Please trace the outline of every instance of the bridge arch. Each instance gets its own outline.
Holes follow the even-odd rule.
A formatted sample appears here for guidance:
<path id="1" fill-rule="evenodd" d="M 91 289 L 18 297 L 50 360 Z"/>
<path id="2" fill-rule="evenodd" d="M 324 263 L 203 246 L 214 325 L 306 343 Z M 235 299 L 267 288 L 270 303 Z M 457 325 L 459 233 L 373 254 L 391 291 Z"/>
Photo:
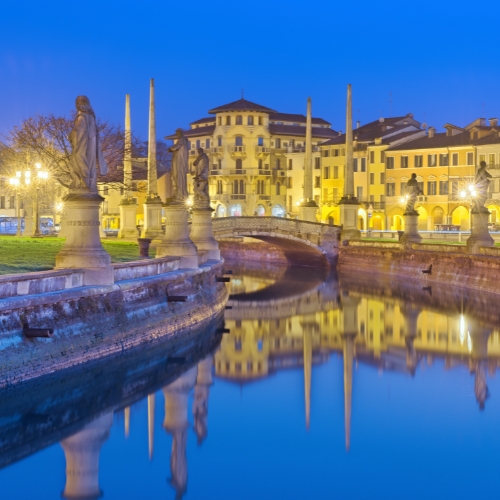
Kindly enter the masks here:
<path id="1" fill-rule="evenodd" d="M 213 233 L 216 239 L 242 236 L 251 237 L 271 244 L 282 250 L 288 260 L 295 265 L 306 266 L 325 266 L 329 263 L 335 263 L 338 256 L 338 246 L 341 227 L 280 217 L 227 217 L 213 220 Z"/>

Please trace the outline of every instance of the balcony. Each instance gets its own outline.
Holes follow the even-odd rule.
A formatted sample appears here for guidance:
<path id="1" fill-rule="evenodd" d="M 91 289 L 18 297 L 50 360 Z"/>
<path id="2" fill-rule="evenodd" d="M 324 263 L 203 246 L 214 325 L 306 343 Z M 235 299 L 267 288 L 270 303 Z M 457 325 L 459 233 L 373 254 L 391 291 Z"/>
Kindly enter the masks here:
<path id="1" fill-rule="evenodd" d="M 239 158 L 246 157 L 246 146 L 230 146 L 230 152 L 231 156 L 235 158 Z"/>
<path id="2" fill-rule="evenodd" d="M 246 200 L 246 194 L 231 194 L 230 197 L 231 200 Z"/>
<path id="3" fill-rule="evenodd" d="M 277 154 L 283 154 L 287 153 L 287 148 L 285 147 L 274 147 L 270 148 L 270 153 Z"/>
<path id="4" fill-rule="evenodd" d="M 257 158 L 261 158 L 262 159 L 266 157 L 270 154 L 270 148 L 262 146 L 257 146 L 256 149 L 256 154 Z"/>
<path id="5" fill-rule="evenodd" d="M 269 196 L 271 195 L 259 195 L 259 200 L 264 201 L 269 201 L 271 197 Z"/>
<path id="6" fill-rule="evenodd" d="M 221 146 L 217 147 L 213 147 L 210 149 L 210 153 L 214 156 L 218 157 L 222 157 L 224 153 L 224 148 Z"/>
<path id="7" fill-rule="evenodd" d="M 198 154 L 196 149 L 192 149 L 190 150 L 189 151 L 189 156 L 197 156 L 197 154 Z"/>
<path id="8" fill-rule="evenodd" d="M 385 210 L 385 202 L 379 202 L 369 201 L 359 200 L 360 204 L 364 206 L 364 208 L 368 210 L 371 207 L 372 210 L 377 211 L 381 211 Z"/>
<path id="9" fill-rule="evenodd" d="M 234 170 L 230 170 L 230 175 L 246 175 L 246 169 L 236 169 Z"/>

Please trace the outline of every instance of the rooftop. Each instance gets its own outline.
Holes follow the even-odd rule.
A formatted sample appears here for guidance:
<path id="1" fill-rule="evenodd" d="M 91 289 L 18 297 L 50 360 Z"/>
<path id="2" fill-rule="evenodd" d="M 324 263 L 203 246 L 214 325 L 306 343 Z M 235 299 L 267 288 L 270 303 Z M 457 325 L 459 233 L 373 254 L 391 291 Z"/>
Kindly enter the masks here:
<path id="1" fill-rule="evenodd" d="M 427 136 L 389 148 L 390 151 L 407 150 L 419 149 L 440 148 L 452 146 L 466 146 L 472 144 L 469 131 L 454 135 L 448 135 L 445 133 L 435 133 L 433 137 Z"/>
<path id="2" fill-rule="evenodd" d="M 271 135 L 283 135 L 305 137 L 306 135 L 306 127 L 301 125 L 290 125 L 272 124 L 272 122 L 269 126 L 269 130 Z M 330 139 L 338 135 L 339 133 L 330 128 L 316 127 L 312 127 L 312 138 L 319 138 Z"/>
<path id="3" fill-rule="evenodd" d="M 300 123 L 306 123 L 306 116 L 302 114 L 277 113 L 276 113 L 271 113 L 268 118 L 272 121 L 286 121 Z M 313 116 L 312 121 L 313 124 L 326 125 L 330 126 L 331 124 L 325 120 L 321 118 L 314 118 Z"/>
<path id="4" fill-rule="evenodd" d="M 209 110 L 209 114 L 215 114 L 220 112 L 241 111 L 266 112 L 264 113 L 274 113 L 275 111 L 271 109 L 256 103 L 241 98 L 240 100 L 229 103 Z"/>

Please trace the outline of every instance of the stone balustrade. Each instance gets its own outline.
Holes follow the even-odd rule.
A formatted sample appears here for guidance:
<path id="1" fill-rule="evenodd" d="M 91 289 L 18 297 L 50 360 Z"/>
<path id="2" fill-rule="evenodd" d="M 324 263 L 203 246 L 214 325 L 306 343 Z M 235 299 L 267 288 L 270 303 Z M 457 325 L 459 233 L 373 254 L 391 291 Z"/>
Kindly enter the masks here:
<path id="1" fill-rule="evenodd" d="M 14 297 L 61 291 L 84 286 L 84 277 L 86 270 L 82 269 L 67 268 L 67 269 L 44 271 L 19 274 L 12 274 L 0 276 L 0 299 Z M 128 280 L 154 276 L 178 270 L 180 257 L 165 257 L 156 259 L 149 259 L 112 264 L 115 283 Z"/>
<path id="2" fill-rule="evenodd" d="M 148 259 L 129 262 L 111 264 L 114 271 L 114 279 L 115 283 L 122 281 L 138 278 L 142 278 L 179 270 L 180 257 L 162 257 L 164 258 L 152 259 Z"/>
<path id="3" fill-rule="evenodd" d="M 74 288 L 83 286 L 83 281 L 85 269 L 65 269 L 63 270 L 56 270 L 17 274 L 12 274 L 0 276 L 0 299 L 4 298 L 35 294 L 39 294 Z"/>

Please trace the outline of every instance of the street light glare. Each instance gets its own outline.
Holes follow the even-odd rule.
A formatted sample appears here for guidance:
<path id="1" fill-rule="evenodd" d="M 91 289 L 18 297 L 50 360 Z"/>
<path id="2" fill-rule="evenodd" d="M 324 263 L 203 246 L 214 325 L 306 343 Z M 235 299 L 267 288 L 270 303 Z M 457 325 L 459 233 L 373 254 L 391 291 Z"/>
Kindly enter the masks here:
<path id="1" fill-rule="evenodd" d="M 20 183 L 18 178 L 16 177 L 14 178 L 10 178 L 9 180 L 10 184 L 16 186 L 20 184 L 18 183 Z"/>
<path id="2" fill-rule="evenodd" d="M 467 197 L 466 196 L 466 194 L 465 190 L 462 190 L 460 193 L 460 197 L 463 198 Z"/>
<path id="3" fill-rule="evenodd" d="M 37 162 L 36 161 L 35 166 L 37 169 L 41 169 L 42 165 L 40 162 Z"/>

